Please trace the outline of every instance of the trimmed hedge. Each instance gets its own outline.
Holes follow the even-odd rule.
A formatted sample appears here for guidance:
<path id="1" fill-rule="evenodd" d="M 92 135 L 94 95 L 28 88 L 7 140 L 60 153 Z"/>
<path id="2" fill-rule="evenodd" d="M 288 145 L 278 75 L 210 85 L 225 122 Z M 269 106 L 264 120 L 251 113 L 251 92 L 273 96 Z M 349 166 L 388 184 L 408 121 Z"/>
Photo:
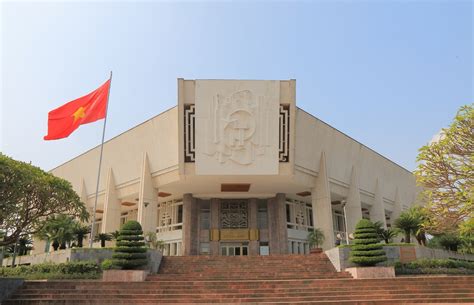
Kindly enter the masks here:
<path id="1" fill-rule="evenodd" d="M 18 277 L 28 279 L 95 279 L 100 278 L 102 271 L 100 267 L 97 263 L 93 262 L 81 261 L 83 262 L 72 262 L 55 264 L 53 263 L 45 263 L 33 265 L 21 265 L 13 268 L 9 267 L 0 267 L 0 277 Z"/>
<path id="2" fill-rule="evenodd" d="M 136 221 L 129 221 L 122 226 L 117 239 L 116 247 L 112 256 L 112 265 L 106 267 L 122 269 L 136 269 L 145 265 L 148 263 L 147 258 L 145 244 L 141 225 Z"/>
<path id="3" fill-rule="evenodd" d="M 350 261 L 358 265 L 363 266 L 373 266 L 378 263 L 383 262 L 387 260 L 385 253 L 383 249 L 383 245 L 379 243 L 379 239 L 374 225 L 370 220 L 362 219 L 357 223 L 356 228 L 354 235 L 355 238 L 353 242 L 352 250 L 350 256 Z"/>
<path id="4" fill-rule="evenodd" d="M 474 262 L 462 261 L 447 259 L 420 259 L 415 261 L 407 263 L 403 263 L 397 262 L 395 265 L 395 270 L 397 274 L 474 274 Z"/>

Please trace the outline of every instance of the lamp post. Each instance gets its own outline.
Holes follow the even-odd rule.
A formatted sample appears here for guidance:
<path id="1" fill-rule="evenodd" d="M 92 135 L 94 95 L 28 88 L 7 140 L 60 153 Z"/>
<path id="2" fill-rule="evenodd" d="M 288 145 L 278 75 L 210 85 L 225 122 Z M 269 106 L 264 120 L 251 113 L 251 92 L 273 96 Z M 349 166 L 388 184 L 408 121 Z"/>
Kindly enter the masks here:
<path id="1" fill-rule="evenodd" d="M 344 224 L 345 230 L 346 244 L 349 245 L 349 234 L 347 226 L 347 222 L 346 207 L 347 202 L 345 199 L 341 201 L 342 206 L 343 210 L 344 218 Z"/>

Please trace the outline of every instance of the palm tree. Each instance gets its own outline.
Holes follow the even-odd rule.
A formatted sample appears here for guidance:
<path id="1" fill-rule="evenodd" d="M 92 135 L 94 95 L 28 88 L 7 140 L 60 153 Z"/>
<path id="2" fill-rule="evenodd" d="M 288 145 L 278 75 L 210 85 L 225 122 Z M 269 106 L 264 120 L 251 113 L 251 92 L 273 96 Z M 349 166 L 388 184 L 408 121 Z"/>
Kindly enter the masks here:
<path id="1" fill-rule="evenodd" d="M 324 232 L 319 228 L 314 228 L 308 235 L 307 239 L 308 239 L 309 244 L 310 248 L 320 248 L 322 245 L 325 239 Z"/>
<path id="2" fill-rule="evenodd" d="M 149 248 L 153 249 L 157 249 L 161 251 L 163 251 L 165 244 L 163 240 L 159 240 L 157 237 L 156 232 L 147 232 L 145 235 L 145 241 L 146 241 Z"/>
<path id="3" fill-rule="evenodd" d="M 108 241 L 112 240 L 112 238 L 111 234 L 104 233 L 101 233 L 97 234 L 94 241 L 100 241 L 101 243 L 101 247 L 104 248 L 105 246 L 106 241 Z"/>
<path id="4" fill-rule="evenodd" d="M 80 248 L 84 247 L 83 246 L 83 240 L 86 235 L 90 232 L 90 228 L 88 225 L 84 225 L 80 223 L 76 223 L 75 227 L 74 228 L 74 234 L 76 235 L 76 239 L 78 243 L 77 246 Z"/>
<path id="5" fill-rule="evenodd" d="M 58 249 L 66 249 L 67 244 L 74 239 L 74 233 L 75 223 L 74 219 L 67 215 L 60 214 L 60 215 L 53 216 L 47 219 L 43 227 L 37 235 L 40 239 L 52 241 L 52 245 L 55 252 Z"/>
<path id="6" fill-rule="evenodd" d="M 116 231 L 110 233 L 110 236 L 111 234 L 113 240 L 117 240 L 118 237 L 120 233 L 117 229 Z"/>
<path id="7" fill-rule="evenodd" d="M 396 237 L 399 233 L 399 231 L 395 229 L 390 229 L 392 228 L 385 229 L 383 224 L 381 221 L 377 221 L 373 223 L 377 234 L 380 239 L 380 240 L 384 240 L 386 244 L 389 244 L 395 236 Z"/>
<path id="8" fill-rule="evenodd" d="M 409 210 L 401 213 L 399 218 L 397 218 L 394 222 L 395 227 L 396 227 L 403 231 L 405 235 L 405 242 L 410 244 L 411 240 L 410 238 L 412 233 L 416 234 L 420 226 L 420 220 L 415 217 L 411 214 Z"/>

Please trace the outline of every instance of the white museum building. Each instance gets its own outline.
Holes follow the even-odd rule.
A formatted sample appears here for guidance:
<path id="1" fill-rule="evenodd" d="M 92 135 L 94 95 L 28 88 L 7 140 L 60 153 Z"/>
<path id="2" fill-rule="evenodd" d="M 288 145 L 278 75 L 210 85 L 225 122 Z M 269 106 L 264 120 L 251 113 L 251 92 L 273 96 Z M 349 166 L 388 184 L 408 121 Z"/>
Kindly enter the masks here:
<path id="1" fill-rule="evenodd" d="M 363 217 L 388 225 L 416 200 L 417 188 L 412 173 L 296 106 L 296 80 L 190 80 L 178 79 L 178 101 L 176 106 L 105 142 L 96 216 L 96 227 L 98 232 L 108 233 L 116 231 L 126 220 L 139 220 L 145 232 L 157 232 L 158 238 L 165 242 L 165 255 L 260 255 L 296 253 L 301 254 L 309 252 L 307 239 L 308 231 L 316 227 L 322 229 L 326 237 L 324 248 L 328 249 L 345 240 L 346 232 L 352 233 L 357 222 Z M 51 170 L 53 174 L 68 180 L 92 213 L 94 205 L 100 147 L 96 147 Z M 35 252 L 44 252 L 47 247 L 37 240 Z"/>

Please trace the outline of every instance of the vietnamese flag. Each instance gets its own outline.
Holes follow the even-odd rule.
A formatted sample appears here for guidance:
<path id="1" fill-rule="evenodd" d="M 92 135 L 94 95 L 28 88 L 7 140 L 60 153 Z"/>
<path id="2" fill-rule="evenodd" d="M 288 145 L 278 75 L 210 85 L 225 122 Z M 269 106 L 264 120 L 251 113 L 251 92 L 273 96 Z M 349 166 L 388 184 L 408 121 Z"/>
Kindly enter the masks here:
<path id="1" fill-rule="evenodd" d="M 90 93 L 84 96 L 67 103 L 60 107 L 49 112 L 48 117 L 48 133 L 44 138 L 44 140 L 54 140 L 68 137 L 73 131 L 77 129 L 80 125 L 90 123 L 105 118 L 107 109 L 107 105 L 111 80 L 110 78 L 102 86 Z"/>

